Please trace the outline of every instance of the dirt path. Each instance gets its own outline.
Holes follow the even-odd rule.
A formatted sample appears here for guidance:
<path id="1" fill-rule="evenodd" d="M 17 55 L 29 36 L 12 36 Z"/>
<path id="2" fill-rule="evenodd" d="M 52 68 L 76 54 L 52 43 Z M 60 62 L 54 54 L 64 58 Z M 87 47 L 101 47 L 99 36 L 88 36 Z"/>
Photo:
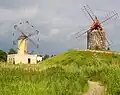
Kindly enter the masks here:
<path id="1" fill-rule="evenodd" d="M 84 95 L 104 95 L 104 86 L 102 86 L 98 83 L 100 82 L 96 82 L 88 81 L 89 86 L 88 90 L 89 91 L 83 94 Z"/>

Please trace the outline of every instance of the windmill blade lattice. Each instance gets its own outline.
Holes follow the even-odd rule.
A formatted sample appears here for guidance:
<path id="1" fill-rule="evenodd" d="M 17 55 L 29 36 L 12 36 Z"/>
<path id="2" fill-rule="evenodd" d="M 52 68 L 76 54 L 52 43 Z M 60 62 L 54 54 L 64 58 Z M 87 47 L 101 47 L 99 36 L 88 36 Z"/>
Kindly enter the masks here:
<path id="1" fill-rule="evenodd" d="M 31 25 L 29 21 L 23 21 L 25 22 L 20 22 L 15 25 L 14 24 L 14 28 L 16 31 L 16 33 L 18 33 L 25 38 L 23 39 L 25 40 L 26 39 L 30 42 L 37 48 L 39 47 L 39 30 L 36 29 L 34 25 L 33 27 L 32 23 Z M 15 36 L 15 32 L 13 34 L 13 38 Z M 16 42 L 17 39 L 13 41 L 13 43 Z M 21 43 L 22 45 L 22 42 Z"/>
<path id="2" fill-rule="evenodd" d="M 81 8 L 84 14 L 87 16 L 87 13 L 92 20 L 93 22 L 95 17 L 96 17 L 94 13 L 92 11 L 88 5 L 86 5 Z"/>
<path id="3" fill-rule="evenodd" d="M 103 21 L 102 20 L 101 24 L 105 25 L 105 23 L 109 24 L 107 23 L 114 20 L 117 20 L 119 17 L 118 13 L 114 10 L 115 11 L 111 11 L 110 14 L 109 12 Z"/>
<path id="4" fill-rule="evenodd" d="M 81 31 L 77 33 L 76 32 L 76 37 L 77 39 L 81 37 L 82 35 L 87 34 L 87 49 L 90 45 L 91 48 L 94 47 L 96 48 L 95 46 L 95 42 L 97 45 L 99 41 L 99 43 L 98 47 L 102 49 L 103 48 L 104 50 L 106 46 L 106 42 L 109 47 L 110 45 L 110 44 L 108 40 L 105 35 L 105 33 L 102 26 L 106 24 L 104 23 L 107 23 L 112 20 L 116 20 L 118 17 L 118 13 L 115 11 L 110 12 L 108 16 L 107 14 L 107 16 L 104 20 L 100 22 L 97 17 L 92 11 L 87 4 L 86 6 L 84 6 L 81 8 L 82 10 L 85 14 L 85 15 L 88 14 L 88 16 L 92 19 L 92 23 L 88 29 L 84 29 Z M 97 32 L 97 36 L 96 34 Z M 81 33 L 82 32 L 84 33 Z M 93 46 L 92 45 L 93 43 Z"/>

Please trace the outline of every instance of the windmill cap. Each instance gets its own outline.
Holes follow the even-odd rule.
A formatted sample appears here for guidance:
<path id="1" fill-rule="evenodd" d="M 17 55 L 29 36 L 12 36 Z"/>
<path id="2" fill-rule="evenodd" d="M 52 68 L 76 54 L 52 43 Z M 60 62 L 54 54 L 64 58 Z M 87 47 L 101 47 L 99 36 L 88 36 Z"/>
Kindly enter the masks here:
<path id="1" fill-rule="evenodd" d="M 19 36 L 18 40 L 25 39 L 25 37 L 26 36 L 23 35 Z"/>

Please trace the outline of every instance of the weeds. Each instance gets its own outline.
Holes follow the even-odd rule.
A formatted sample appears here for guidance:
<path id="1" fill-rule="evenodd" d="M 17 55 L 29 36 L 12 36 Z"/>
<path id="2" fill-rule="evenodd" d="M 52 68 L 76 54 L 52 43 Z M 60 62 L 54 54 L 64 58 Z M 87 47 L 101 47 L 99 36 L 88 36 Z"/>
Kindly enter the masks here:
<path id="1" fill-rule="evenodd" d="M 119 66 L 120 60 L 120 55 L 115 55 L 96 53 L 92 53 L 87 51 L 83 51 L 69 50 L 69 51 L 59 55 L 40 63 L 41 64 L 35 65 L 8 65 L 0 64 L 0 95 L 77 95 L 77 93 L 82 93 L 86 91 L 87 89 L 87 82 L 88 80 L 97 81 L 101 82 L 106 88 L 106 95 L 119 95 L 120 93 L 120 70 Z"/>

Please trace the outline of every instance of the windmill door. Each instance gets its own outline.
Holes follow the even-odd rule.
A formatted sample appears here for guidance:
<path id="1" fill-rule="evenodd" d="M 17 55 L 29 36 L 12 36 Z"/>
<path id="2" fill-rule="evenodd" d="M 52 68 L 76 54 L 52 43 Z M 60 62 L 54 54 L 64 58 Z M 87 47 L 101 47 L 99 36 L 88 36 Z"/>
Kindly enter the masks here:
<path id="1" fill-rule="evenodd" d="M 32 63 L 31 62 L 31 59 L 29 57 L 28 59 L 28 64 Z"/>

